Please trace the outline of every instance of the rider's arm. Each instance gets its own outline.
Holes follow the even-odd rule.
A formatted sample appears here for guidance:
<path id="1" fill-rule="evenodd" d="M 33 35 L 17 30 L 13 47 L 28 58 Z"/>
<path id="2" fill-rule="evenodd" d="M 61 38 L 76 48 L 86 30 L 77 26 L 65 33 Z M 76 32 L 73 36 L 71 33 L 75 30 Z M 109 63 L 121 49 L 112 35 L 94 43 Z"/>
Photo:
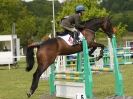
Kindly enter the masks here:
<path id="1" fill-rule="evenodd" d="M 81 24 L 81 20 L 79 15 L 77 15 L 79 14 L 75 15 L 75 26 L 77 29 L 81 28 L 81 29 L 85 27 L 82 25 Z"/>

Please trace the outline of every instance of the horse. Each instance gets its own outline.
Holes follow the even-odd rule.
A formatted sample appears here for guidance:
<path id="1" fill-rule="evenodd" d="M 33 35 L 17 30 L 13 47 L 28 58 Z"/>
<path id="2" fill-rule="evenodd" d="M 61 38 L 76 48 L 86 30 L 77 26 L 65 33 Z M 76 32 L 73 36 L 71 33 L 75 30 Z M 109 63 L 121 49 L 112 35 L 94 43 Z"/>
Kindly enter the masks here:
<path id="1" fill-rule="evenodd" d="M 32 69 L 35 62 L 34 59 L 34 48 L 37 48 L 37 52 L 36 55 L 38 66 L 34 74 L 33 75 L 32 84 L 30 90 L 27 94 L 28 97 L 30 97 L 35 91 L 37 89 L 40 77 L 41 76 L 43 72 L 45 72 L 50 65 L 54 63 L 55 60 L 58 55 L 67 55 L 79 52 L 83 50 L 82 45 L 82 43 L 72 46 L 68 45 L 64 40 L 59 37 L 55 37 L 47 40 L 39 44 L 34 43 L 28 46 L 27 49 L 26 60 L 27 64 L 26 71 L 30 71 Z M 93 18 L 93 19 L 82 22 L 82 25 L 83 23 L 85 27 L 84 29 L 80 29 L 80 31 L 83 35 L 87 41 L 88 45 L 89 45 L 88 47 L 93 49 L 88 53 L 91 55 L 97 47 L 101 47 L 101 50 L 98 58 L 99 60 L 102 56 L 103 58 L 103 51 L 105 46 L 102 44 L 94 42 L 95 34 L 96 31 L 101 28 L 106 35 L 110 38 L 112 38 L 113 34 L 113 29 L 111 21 L 112 20 L 108 17 L 103 17 L 99 18 Z"/>

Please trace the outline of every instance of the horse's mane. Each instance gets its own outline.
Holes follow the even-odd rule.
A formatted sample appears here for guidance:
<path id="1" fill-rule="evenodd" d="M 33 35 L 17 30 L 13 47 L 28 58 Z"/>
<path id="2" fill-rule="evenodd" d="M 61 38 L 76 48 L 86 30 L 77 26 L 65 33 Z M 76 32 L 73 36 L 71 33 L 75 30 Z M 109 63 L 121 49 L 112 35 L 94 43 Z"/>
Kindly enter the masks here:
<path id="1" fill-rule="evenodd" d="M 88 20 L 82 22 L 82 24 L 89 23 L 94 23 L 100 21 L 106 17 L 94 17 L 96 18 L 92 18 Z"/>

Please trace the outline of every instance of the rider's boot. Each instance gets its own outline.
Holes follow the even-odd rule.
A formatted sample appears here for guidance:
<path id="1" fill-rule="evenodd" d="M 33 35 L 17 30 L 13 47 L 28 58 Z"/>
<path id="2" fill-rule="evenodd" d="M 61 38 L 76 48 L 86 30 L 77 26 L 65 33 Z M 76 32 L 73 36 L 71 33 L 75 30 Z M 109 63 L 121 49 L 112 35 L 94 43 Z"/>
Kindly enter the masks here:
<path id="1" fill-rule="evenodd" d="M 74 36 L 73 45 L 75 45 L 79 44 L 79 37 L 77 36 L 79 36 L 78 33 L 79 32 L 74 32 Z"/>

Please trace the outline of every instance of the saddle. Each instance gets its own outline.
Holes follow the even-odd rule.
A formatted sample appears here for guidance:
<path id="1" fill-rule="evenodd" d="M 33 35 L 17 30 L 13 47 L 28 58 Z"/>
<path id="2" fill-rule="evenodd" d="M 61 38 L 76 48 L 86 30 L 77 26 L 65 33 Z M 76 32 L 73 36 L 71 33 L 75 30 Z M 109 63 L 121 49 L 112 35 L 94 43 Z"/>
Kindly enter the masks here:
<path id="1" fill-rule="evenodd" d="M 73 38 L 75 38 L 75 36 L 78 37 L 80 33 L 76 33 L 66 32 L 56 32 L 56 35 L 59 36 L 66 36 L 68 34 Z"/>
<path id="2" fill-rule="evenodd" d="M 56 32 L 56 35 L 59 36 L 66 36 L 68 33 L 73 39 L 73 45 L 77 45 L 77 44 L 81 43 L 81 42 L 79 38 L 80 33 L 76 33 L 66 32 Z"/>

